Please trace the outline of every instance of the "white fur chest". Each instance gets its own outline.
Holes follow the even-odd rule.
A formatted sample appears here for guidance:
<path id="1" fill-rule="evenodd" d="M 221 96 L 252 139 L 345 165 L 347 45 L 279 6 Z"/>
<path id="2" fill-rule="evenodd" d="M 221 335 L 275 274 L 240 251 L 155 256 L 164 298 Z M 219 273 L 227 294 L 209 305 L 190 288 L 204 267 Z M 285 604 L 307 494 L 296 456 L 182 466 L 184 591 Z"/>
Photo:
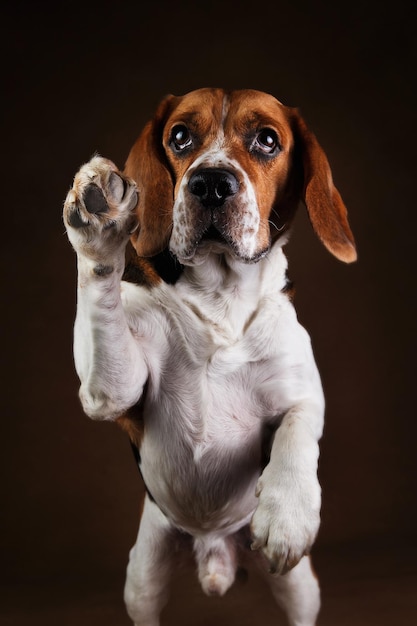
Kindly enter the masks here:
<path id="1" fill-rule="evenodd" d="M 262 468 L 266 428 L 278 425 L 281 414 L 298 401 L 311 383 L 311 370 L 314 366 L 308 336 L 298 323 L 292 305 L 284 294 L 286 259 L 278 246 L 268 258 L 255 265 L 236 264 L 234 268 L 219 267 L 217 256 L 200 268 L 194 268 L 191 277 L 187 273 L 174 287 L 163 285 L 145 294 L 141 288 L 124 285 L 124 303 L 133 332 L 141 337 L 147 337 L 146 357 L 149 367 L 148 390 L 144 405 L 144 437 L 141 447 L 142 471 L 146 484 L 162 509 L 167 510 L 179 526 L 189 526 L 193 519 L 198 527 L 219 523 L 219 515 L 226 527 L 238 523 L 253 511 L 255 504 L 255 485 Z"/>

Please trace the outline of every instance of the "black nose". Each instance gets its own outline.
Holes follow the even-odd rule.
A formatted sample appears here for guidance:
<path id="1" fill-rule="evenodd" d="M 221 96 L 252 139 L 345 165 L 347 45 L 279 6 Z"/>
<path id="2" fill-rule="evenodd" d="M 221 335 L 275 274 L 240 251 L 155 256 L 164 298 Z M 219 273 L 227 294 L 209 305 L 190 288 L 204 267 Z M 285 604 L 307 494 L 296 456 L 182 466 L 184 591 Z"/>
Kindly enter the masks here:
<path id="1" fill-rule="evenodd" d="M 234 194 L 238 191 L 239 185 L 238 181 L 234 175 L 229 171 L 217 168 L 208 168 L 196 171 L 190 179 L 188 186 L 191 193 L 200 199 L 201 204 L 206 208 L 216 208 L 222 206 L 226 199 Z"/>

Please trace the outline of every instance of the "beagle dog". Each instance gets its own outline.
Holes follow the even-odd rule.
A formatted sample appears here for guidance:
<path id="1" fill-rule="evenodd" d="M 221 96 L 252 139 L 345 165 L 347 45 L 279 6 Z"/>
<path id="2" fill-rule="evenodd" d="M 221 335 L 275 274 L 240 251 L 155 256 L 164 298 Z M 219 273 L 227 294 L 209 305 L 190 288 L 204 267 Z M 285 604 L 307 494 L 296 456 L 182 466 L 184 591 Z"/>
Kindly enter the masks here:
<path id="1" fill-rule="evenodd" d="M 146 491 L 137 541 L 130 554 L 125 591 L 127 611 L 136 626 L 158 626 L 180 545 L 192 547 L 199 579 L 205 593 L 222 595 L 233 584 L 238 566 L 252 561 L 259 567 L 291 626 L 314 626 L 319 609 L 321 593 L 308 556 L 319 528 L 321 491 L 316 472 L 323 424 L 324 397 L 308 334 L 297 321 L 283 248 L 298 204 L 305 204 L 314 230 L 328 250 L 346 264 L 356 259 L 355 243 L 347 220 L 347 211 L 334 185 L 326 155 L 296 109 L 285 106 L 270 95 L 254 90 L 228 91 L 206 88 L 179 97 L 167 96 L 132 148 L 122 173 L 111 161 L 96 155 L 79 169 L 64 205 L 64 224 L 78 260 L 77 312 L 74 330 L 74 359 L 81 384 L 80 397 L 84 412 L 93 419 L 114 421 L 127 431 L 134 446 Z"/>

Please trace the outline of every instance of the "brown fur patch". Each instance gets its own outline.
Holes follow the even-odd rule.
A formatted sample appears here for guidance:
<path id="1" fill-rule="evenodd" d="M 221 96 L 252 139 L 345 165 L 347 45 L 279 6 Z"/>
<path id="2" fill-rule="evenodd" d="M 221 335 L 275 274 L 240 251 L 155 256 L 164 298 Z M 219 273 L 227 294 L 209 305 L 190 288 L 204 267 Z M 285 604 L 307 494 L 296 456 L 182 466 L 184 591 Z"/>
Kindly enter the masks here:
<path id="1" fill-rule="evenodd" d="M 145 389 L 141 401 L 136 405 L 132 407 L 123 415 L 117 418 L 116 422 L 128 435 L 130 440 L 137 448 L 139 451 L 142 441 L 144 432 L 143 411 L 143 400 L 146 394 Z"/>

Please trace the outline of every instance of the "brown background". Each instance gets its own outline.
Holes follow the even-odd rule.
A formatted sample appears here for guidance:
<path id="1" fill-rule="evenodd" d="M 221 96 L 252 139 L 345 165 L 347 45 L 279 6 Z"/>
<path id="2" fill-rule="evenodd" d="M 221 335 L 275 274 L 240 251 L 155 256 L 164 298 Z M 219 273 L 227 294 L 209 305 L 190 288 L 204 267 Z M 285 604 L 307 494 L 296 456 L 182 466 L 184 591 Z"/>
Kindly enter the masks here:
<path id="1" fill-rule="evenodd" d="M 333 625 L 342 624 L 350 603 L 336 607 L 337 585 L 352 597 L 359 593 L 369 567 L 378 580 L 398 576 L 411 581 L 410 546 L 416 543 L 416 343 L 415 266 L 416 240 L 415 25 L 410 15 L 411 2 L 397 1 L 393 7 L 372 2 L 247 2 L 177 3 L 163 0 L 148 4 L 104 1 L 96 3 L 3 2 L 2 17 L 2 152 L 2 414 L 1 575 L 3 579 L 0 622 L 10 624 L 127 624 L 121 597 L 127 553 L 135 539 L 141 486 L 126 437 L 112 425 L 89 422 L 80 409 L 72 357 L 72 328 L 75 312 L 76 258 L 67 240 L 61 218 L 62 203 L 77 168 L 97 150 L 122 167 L 129 148 L 161 98 L 168 93 L 181 94 L 200 86 L 249 87 L 268 91 L 290 106 L 298 106 L 327 152 L 337 185 L 346 203 L 359 251 L 359 263 L 347 267 L 332 258 L 316 240 L 303 213 L 299 213 L 288 252 L 300 320 L 310 330 L 327 397 L 327 420 L 319 471 L 324 493 L 323 522 L 316 548 L 318 570 L 327 590 L 327 611 L 334 609 Z M 174 593 L 170 623 L 211 624 L 207 606 L 192 586 L 190 601 Z M 232 591 L 231 600 L 209 606 L 245 625 L 237 611 L 246 594 Z M 382 624 L 372 609 L 384 600 L 378 586 L 363 598 L 366 624 Z M 250 587 L 252 608 L 264 603 L 264 597 Z M 405 599 L 396 596 L 394 606 L 387 601 L 386 611 L 396 612 Z M 396 626 L 413 621 L 395 616 Z M 262 624 L 277 623 L 265 615 Z M 175 623 L 175 610 L 184 612 Z M 205 609 L 199 617 L 199 601 Z"/>

